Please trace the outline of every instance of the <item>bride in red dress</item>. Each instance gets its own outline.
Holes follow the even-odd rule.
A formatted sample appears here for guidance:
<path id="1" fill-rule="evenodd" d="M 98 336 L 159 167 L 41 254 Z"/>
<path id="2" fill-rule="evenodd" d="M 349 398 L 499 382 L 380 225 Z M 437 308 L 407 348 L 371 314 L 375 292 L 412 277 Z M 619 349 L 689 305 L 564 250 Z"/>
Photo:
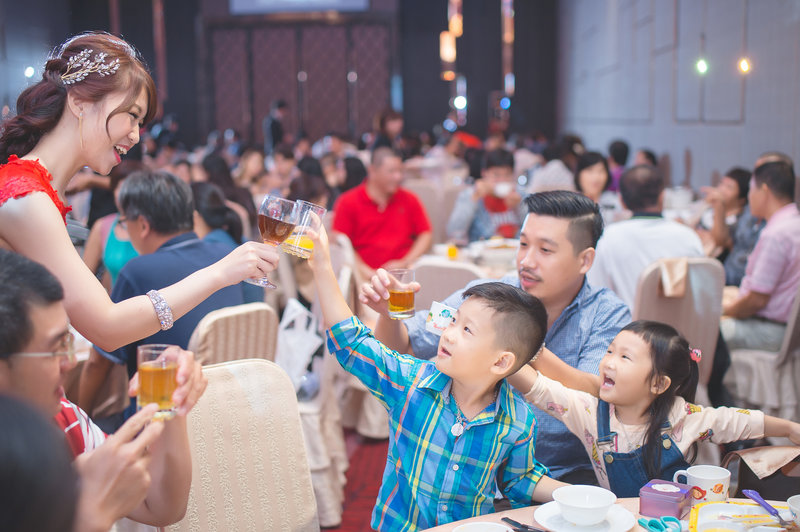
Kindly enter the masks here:
<path id="1" fill-rule="evenodd" d="M 48 59 L 41 81 L 23 91 L 17 100 L 17 115 L 7 120 L 0 129 L 0 246 L 12 250 L 44 265 L 59 279 L 65 290 L 65 304 L 71 323 L 84 337 L 105 350 L 112 350 L 151 335 L 181 316 L 219 289 L 251 277 L 261 277 L 274 269 L 279 255 L 269 246 L 252 242 L 242 245 L 220 261 L 149 297 L 139 296 L 115 304 L 75 250 L 66 231 L 65 217 L 70 208 L 63 204 L 63 193 L 71 177 L 84 165 L 105 176 L 121 161 L 120 157 L 139 142 L 139 129 L 155 116 L 157 108 L 155 84 L 133 48 L 123 40 L 106 33 L 82 34 L 69 40 Z"/>

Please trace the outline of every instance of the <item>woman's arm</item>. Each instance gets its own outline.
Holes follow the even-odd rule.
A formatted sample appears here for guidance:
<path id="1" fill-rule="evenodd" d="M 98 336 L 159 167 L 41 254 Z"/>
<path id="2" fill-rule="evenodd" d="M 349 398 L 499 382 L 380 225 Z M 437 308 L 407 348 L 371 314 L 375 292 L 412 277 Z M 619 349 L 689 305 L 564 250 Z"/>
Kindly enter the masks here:
<path id="1" fill-rule="evenodd" d="M 765 415 L 764 418 L 764 437 L 784 437 L 788 438 L 796 445 L 800 445 L 800 424 L 795 422 L 779 418 Z"/>
<path id="2" fill-rule="evenodd" d="M 115 304 L 73 247 L 62 218 L 50 199 L 43 193 L 34 193 L 24 197 L 8 201 L 0 207 L 0 238 L 9 244 L 12 250 L 44 265 L 60 280 L 65 292 L 64 303 L 72 325 L 87 339 L 105 350 L 110 351 L 151 335 L 159 330 L 159 323 L 154 308 L 147 296 L 138 296 Z M 192 274 L 183 280 L 159 291 L 172 309 L 173 319 L 178 319 L 217 290 L 239 282 L 248 277 L 260 277 L 274 269 L 279 256 L 272 247 L 251 242 L 238 248 L 216 263 Z"/>

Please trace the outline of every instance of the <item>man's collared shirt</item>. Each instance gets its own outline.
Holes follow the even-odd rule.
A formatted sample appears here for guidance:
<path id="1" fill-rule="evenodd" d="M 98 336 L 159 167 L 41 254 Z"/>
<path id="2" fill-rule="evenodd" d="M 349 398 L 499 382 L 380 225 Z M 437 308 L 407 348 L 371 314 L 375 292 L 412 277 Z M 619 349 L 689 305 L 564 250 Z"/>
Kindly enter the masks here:
<path id="1" fill-rule="evenodd" d="M 328 347 L 346 370 L 358 377 L 389 412 L 390 436 L 388 457 L 377 502 L 373 512 L 371 526 L 379 531 L 413 531 L 492 512 L 497 488 L 517 507 L 530 505 L 536 483 L 548 470 L 534 459 L 536 423 L 530 406 L 503 380 L 499 383 L 497 399 L 466 425 L 463 434 L 457 437 L 450 432 L 457 419 L 458 408 L 450 396 L 451 378 L 437 370 L 434 363 L 392 351 L 376 340 L 369 329 L 354 317 L 334 325 L 328 332 Z"/>
<path id="2" fill-rule="evenodd" d="M 575 299 L 566 307 L 548 330 L 545 339 L 547 348 L 569 365 L 585 372 L 597 374 L 599 365 L 608 347 L 621 328 L 630 323 L 631 317 L 628 307 L 608 289 L 591 287 L 585 280 Z M 548 467 L 553 477 L 557 478 L 577 470 L 591 470 L 591 465 L 579 439 L 570 433 L 564 424 L 543 411 L 533 407 L 540 439 L 536 447 L 536 459 Z M 414 317 L 403 321 L 407 328 L 413 351 L 416 357 L 427 359 L 434 357 L 438 346 L 439 336 L 427 331 L 425 326 L 428 309 L 417 312 Z M 474 281 L 444 300 L 443 304 L 457 308 L 463 303 L 463 291 L 475 285 L 496 280 L 492 279 L 482 279 Z M 521 288 L 518 277 L 514 274 L 503 277 L 498 281 Z"/>
<path id="3" fill-rule="evenodd" d="M 753 292 L 771 295 L 764 308 L 757 312 L 757 316 L 783 323 L 787 322 L 800 280 L 800 213 L 795 203 L 790 203 L 775 212 L 765 225 L 748 260 L 746 272 L 741 284 L 740 296 Z"/>

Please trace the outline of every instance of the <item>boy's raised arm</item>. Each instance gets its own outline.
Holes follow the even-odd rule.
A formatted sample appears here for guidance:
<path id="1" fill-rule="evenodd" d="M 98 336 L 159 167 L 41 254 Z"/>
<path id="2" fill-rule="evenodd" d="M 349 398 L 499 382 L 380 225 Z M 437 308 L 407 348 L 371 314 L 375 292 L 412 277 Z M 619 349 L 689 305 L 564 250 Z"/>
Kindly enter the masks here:
<path id="1" fill-rule="evenodd" d="M 324 327 L 329 328 L 336 324 L 353 316 L 352 312 L 341 293 L 336 276 L 331 265 L 328 239 L 325 229 L 321 226 L 319 234 L 309 229 L 308 234 L 314 244 L 314 250 L 308 262 L 314 274 L 314 279 L 324 320 Z"/>

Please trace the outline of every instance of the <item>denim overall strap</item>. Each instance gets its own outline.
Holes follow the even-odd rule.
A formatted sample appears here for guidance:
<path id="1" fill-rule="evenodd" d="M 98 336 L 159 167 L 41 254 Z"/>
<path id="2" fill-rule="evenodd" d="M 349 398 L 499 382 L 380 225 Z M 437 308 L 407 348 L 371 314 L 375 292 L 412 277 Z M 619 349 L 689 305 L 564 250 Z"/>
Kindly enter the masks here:
<path id="1" fill-rule="evenodd" d="M 613 452 L 617 447 L 616 442 L 617 434 L 610 431 L 610 411 L 608 402 L 599 400 L 598 404 L 597 419 L 598 437 L 597 442 L 598 450 L 602 455 L 605 465 L 611 490 L 619 497 L 639 497 L 639 491 L 649 480 L 643 457 L 643 449 L 640 447 L 629 453 Z M 661 478 L 671 481 L 674 472 L 689 465 L 667 431 L 661 434 L 662 441 L 661 458 Z M 667 421 L 663 428 L 669 429 L 671 425 Z"/>

